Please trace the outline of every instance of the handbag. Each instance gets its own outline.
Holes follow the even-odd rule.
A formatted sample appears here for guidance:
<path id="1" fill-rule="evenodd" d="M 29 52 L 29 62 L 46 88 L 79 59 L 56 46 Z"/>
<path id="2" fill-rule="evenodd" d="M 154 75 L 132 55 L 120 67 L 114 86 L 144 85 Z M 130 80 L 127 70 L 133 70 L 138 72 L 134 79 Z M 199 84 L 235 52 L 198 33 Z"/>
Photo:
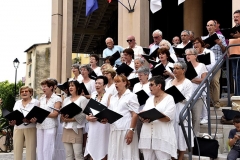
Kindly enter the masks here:
<path id="1" fill-rule="evenodd" d="M 205 134 L 201 137 L 195 137 L 194 140 L 193 155 L 204 156 L 212 158 L 214 158 L 214 159 L 218 157 L 218 152 L 219 144 L 217 140 L 216 139 L 212 139 L 211 135 Z M 198 151 L 198 145 L 199 147 L 200 154 Z"/>

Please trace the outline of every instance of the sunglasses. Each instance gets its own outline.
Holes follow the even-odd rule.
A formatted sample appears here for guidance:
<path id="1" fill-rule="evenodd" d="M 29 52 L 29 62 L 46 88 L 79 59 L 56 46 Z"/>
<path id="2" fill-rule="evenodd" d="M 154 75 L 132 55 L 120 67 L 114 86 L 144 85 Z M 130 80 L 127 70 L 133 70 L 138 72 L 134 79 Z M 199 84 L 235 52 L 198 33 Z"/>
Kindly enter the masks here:
<path id="1" fill-rule="evenodd" d="M 134 40 L 125 40 L 128 42 L 132 42 Z"/>

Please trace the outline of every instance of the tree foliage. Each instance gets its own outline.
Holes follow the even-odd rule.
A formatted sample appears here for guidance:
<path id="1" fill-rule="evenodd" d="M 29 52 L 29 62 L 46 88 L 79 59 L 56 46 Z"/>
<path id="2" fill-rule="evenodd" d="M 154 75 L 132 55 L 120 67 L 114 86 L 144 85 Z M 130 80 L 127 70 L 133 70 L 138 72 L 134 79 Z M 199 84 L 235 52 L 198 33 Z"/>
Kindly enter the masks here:
<path id="1" fill-rule="evenodd" d="M 11 83 L 8 81 L 2 81 L 4 82 L 0 82 L 0 98 L 2 99 L 2 103 L 0 107 L 2 111 L 2 109 L 6 109 L 11 112 L 13 109 L 15 102 L 15 83 Z M 19 89 L 24 85 L 21 80 L 16 84 L 16 93 L 18 98 L 19 93 Z M 7 123 L 6 122 L 2 116 L 2 114 L 1 113 L 0 120 L 0 128 L 4 127 Z"/>

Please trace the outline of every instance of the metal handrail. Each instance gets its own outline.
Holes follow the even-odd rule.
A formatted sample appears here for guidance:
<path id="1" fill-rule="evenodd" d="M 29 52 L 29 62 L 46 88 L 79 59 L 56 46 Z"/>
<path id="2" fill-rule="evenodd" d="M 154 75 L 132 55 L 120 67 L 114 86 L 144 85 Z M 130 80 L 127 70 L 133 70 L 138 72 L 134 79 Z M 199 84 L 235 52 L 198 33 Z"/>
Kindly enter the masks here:
<path id="1" fill-rule="evenodd" d="M 208 134 L 211 135 L 211 127 L 210 108 L 210 83 L 214 76 L 224 63 L 226 60 L 227 74 L 227 85 L 230 86 L 229 75 L 229 59 L 237 59 L 235 58 L 229 58 L 227 54 L 230 47 L 239 46 L 240 46 L 240 44 L 233 44 L 235 45 L 230 45 L 226 47 L 226 51 L 222 56 L 215 64 L 210 71 L 209 70 L 207 75 L 199 85 L 190 98 L 186 103 L 179 115 L 179 125 L 180 125 L 183 132 L 184 137 L 188 148 L 189 160 L 192 160 L 192 151 L 191 138 L 192 140 L 191 133 L 191 114 L 190 112 L 197 100 L 202 96 L 202 92 L 207 88 L 207 100 L 208 120 Z M 227 87 L 227 91 L 228 97 L 227 95 L 228 101 L 228 106 L 231 106 L 230 101 L 230 87 Z M 187 118 L 188 120 L 188 137 L 187 135 L 184 124 L 184 122 Z"/>

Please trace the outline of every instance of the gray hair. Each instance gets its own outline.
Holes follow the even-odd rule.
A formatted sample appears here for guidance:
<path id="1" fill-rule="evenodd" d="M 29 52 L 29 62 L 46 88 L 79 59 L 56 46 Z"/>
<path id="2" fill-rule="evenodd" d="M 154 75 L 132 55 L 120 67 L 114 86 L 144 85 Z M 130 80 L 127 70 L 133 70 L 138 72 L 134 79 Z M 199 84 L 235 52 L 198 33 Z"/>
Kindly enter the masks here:
<path id="1" fill-rule="evenodd" d="M 174 62 L 174 66 L 179 66 L 183 69 L 184 69 L 186 73 L 187 68 L 187 64 L 183 61 L 179 61 L 175 63 Z"/>
<path id="2" fill-rule="evenodd" d="M 160 35 L 161 37 L 162 35 L 162 31 L 161 31 L 158 29 L 152 32 L 154 33 L 151 34 L 155 34 L 156 33 Z"/>
<path id="3" fill-rule="evenodd" d="M 190 34 L 188 30 L 183 30 L 181 33 L 185 32 L 185 34 L 186 32 L 189 36 Z"/>
<path id="4" fill-rule="evenodd" d="M 78 70 L 80 74 L 80 65 L 76 63 L 71 66 L 71 67 L 75 69 L 79 69 Z"/>
<path id="5" fill-rule="evenodd" d="M 170 50 L 171 46 L 170 42 L 164 39 L 159 43 L 159 45 L 165 43 L 166 43 Z"/>
<path id="6" fill-rule="evenodd" d="M 134 59 L 134 63 L 137 59 L 142 65 L 145 63 L 145 60 L 141 58 L 138 58 Z"/>
<path id="7" fill-rule="evenodd" d="M 137 73 L 142 73 L 146 75 L 149 75 L 150 72 L 148 67 L 143 67 L 145 66 L 141 67 L 137 70 Z"/>
<path id="8" fill-rule="evenodd" d="M 113 42 L 114 42 L 112 38 L 111 37 L 108 37 L 107 39 L 106 37 L 105 44 L 108 38 L 109 39 Z"/>
<path id="9" fill-rule="evenodd" d="M 84 68 L 89 72 L 89 75 L 93 70 L 90 66 L 89 64 L 84 64 L 86 65 L 81 65 L 80 67 L 80 71 L 83 67 Z"/>
<path id="10" fill-rule="evenodd" d="M 187 52 L 190 52 L 191 54 L 198 55 L 198 51 L 197 50 L 192 48 L 189 48 L 185 50 L 185 54 L 187 54 Z"/>

